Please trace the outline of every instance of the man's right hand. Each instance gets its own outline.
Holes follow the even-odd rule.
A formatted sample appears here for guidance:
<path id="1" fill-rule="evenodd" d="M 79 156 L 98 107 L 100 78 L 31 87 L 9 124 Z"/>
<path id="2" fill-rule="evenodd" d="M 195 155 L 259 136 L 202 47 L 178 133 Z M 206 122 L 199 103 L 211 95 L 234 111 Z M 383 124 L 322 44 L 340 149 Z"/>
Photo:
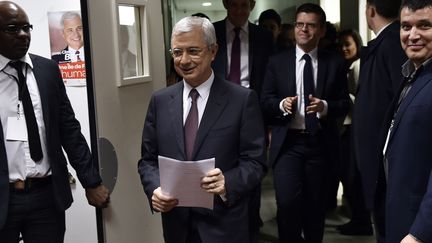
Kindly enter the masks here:
<path id="1" fill-rule="evenodd" d="M 178 204 L 178 200 L 167 196 L 162 193 L 161 187 L 157 187 L 153 192 L 152 201 L 152 206 L 155 211 L 160 212 L 167 212 L 171 210 Z"/>
<path id="2" fill-rule="evenodd" d="M 298 98 L 298 96 L 293 96 L 295 97 L 286 97 L 284 100 L 283 104 L 283 108 L 287 113 L 292 114 L 294 113 L 294 109 L 295 109 Z"/>

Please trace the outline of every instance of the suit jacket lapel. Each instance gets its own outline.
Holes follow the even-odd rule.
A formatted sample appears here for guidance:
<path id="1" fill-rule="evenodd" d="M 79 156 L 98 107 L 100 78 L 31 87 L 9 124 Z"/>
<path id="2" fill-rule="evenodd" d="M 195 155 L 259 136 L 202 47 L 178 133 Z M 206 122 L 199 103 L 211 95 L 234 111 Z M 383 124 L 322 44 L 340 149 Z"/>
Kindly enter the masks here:
<path id="1" fill-rule="evenodd" d="M 432 79 L 431 75 L 427 75 L 420 77 L 416 80 L 414 82 L 406 97 L 405 97 L 401 103 L 398 111 L 395 118 L 394 123 L 389 139 L 390 140 L 392 139 L 393 135 L 397 129 L 404 114 L 407 108 L 414 98 L 423 87 L 432 80 Z"/>
<path id="2" fill-rule="evenodd" d="M 317 78 L 316 95 L 314 96 L 318 97 L 322 97 L 323 91 L 325 86 L 326 78 L 325 80 L 328 65 L 323 55 L 325 55 L 323 53 L 319 51 L 318 54 L 318 67 Z"/>
<path id="3" fill-rule="evenodd" d="M 288 51 L 287 65 L 285 71 L 287 73 L 286 76 L 288 78 L 288 82 L 286 82 L 287 92 L 287 96 L 296 96 L 297 93 L 296 88 L 296 68 L 292 69 L 292 67 L 296 67 L 296 58 L 295 49 L 293 48 Z"/>
<path id="4" fill-rule="evenodd" d="M 3 126 L 2 128 L 1 118 L 0 120 L 0 172 L 4 171 L 7 179 L 7 180 L 9 179 L 7 175 L 8 175 L 8 167 L 6 151 L 4 141 Z"/>
<path id="5" fill-rule="evenodd" d="M 171 123 L 173 127 L 173 130 L 175 134 L 175 137 L 179 146 L 179 150 L 182 151 L 183 157 L 186 158 L 185 151 L 184 139 L 183 118 L 183 88 L 184 86 L 182 81 L 170 96 L 171 100 L 169 101 L 170 103 L 169 107 L 170 107 L 169 111 L 170 115 Z"/>
<path id="6" fill-rule="evenodd" d="M 196 154 L 200 149 L 202 144 L 210 129 L 218 119 L 218 118 L 222 113 L 228 101 L 225 95 L 226 92 L 225 87 L 223 82 L 227 82 L 226 81 L 215 78 L 211 88 L 208 100 L 200 123 L 195 142 L 194 149 L 192 157 L 195 158 Z"/>
<path id="7" fill-rule="evenodd" d="M 251 23 L 249 22 L 248 26 L 249 36 L 249 48 L 248 52 L 249 52 L 248 56 L 249 66 L 248 64 L 249 72 L 250 77 L 253 69 L 253 64 L 254 58 L 253 56 L 255 45 L 254 39 L 255 41 L 257 37 L 255 37 L 256 35 L 256 29 L 254 28 L 255 26 Z"/>
<path id="8" fill-rule="evenodd" d="M 44 119 L 45 127 L 48 128 L 50 127 L 50 121 L 49 116 L 50 118 L 49 110 L 50 112 L 49 105 L 49 92 L 48 94 L 49 87 L 46 87 L 47 81 L 47 80 L 51 79 L 44 74 L 49 73 L 51 73 L 44 70 L 42 69 L 38 62 L 36 57 L 30 54 L 33 66 L 33 70 L 32 70 L 36 80 L 39 90 L 42 107 L 43 119 Z M 50 129 L 46 129 L 46 132 L 49 133 Z"/>
<path id="9" fill-rule="evenodd" d="M 226 37 L 227 39 L 226 32 L 226 23 L 227 19 L 220 24 L 222 24 L 225 26 L 222 28 L 218 28 L 215 30 L 220 30 L 215 34 L 219 37 L 220 35 L 220 39 L 218 39 L 218 43 L 220 43 L 218 51 L 218 56 L 222 57 L 220 60 L 222 64 L 222 68 L 223 72 L 222 73 L 226 74 L 226 76 L 222 78 L 226 78 L 228 77 L 227 56 L 227 42 Z"/>

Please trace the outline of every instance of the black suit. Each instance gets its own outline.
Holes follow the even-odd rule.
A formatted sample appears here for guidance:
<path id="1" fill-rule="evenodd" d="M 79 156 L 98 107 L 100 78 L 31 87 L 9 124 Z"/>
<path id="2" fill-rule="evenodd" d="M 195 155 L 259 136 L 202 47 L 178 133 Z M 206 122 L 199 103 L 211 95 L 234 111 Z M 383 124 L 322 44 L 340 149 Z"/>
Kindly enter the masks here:
<path id="1" fill-rule="evenodd" d="M 248 24 L 249 34 L 249 52 L 248 56 L 249 64 L 250 86 L 253 89 L 260 95 L 267 62 L 269 57 L 272 53 L 273 49 L 273 45 L 271 33 L 261 27 L 251 23 Z M 227 52 L 226 25 L 227 18 L 224 20 L 213 23 L 216 33 L 217 39 L 217 43 L 219 47 L 215 60 L 213 62 L 212 66 L 216 74 L 217 74 L 224 78 L 228 77 L 229 72 Z"/>
<path id="2" fill-rule="evenodd" d="M 48 157 L 52 174 L 53 201 L 56 208 L 59 212 L 64 212 L 71 204 L 73 200 L 69 180 L 67 162 L 62 149 L 63 148 L 68 156 L 69 162 L 77 172 L 78 178 L 84 187 L 96 186 L 101 183 L 98 166 L 92 159 L 87 143 L 80 131 L 80 125 L 75 116 L 69 100 L 67 96 L 65 88 L 57 63 L 51 60 L 35 55 L 30 55 L 33 65 L 33 72 L 39 89 L 46 132 L 47 154 L 43 154 Z M 10 193 L 8 170 L 8 164 L 5 151 L 5 139 L 2 128 L 0 135 L 0 229 L 5 225 L 8 212 L 8 205 Z"/>
<path id="3" fill-rule="evenodd" d="M 186 243 L 191 225 L 195 225 L 202 241 L 207 243 L 234 242 L 249 242 L 248 207 L 251 190 L 259 183 L 265 173 L 266 167 L 264 156 L 265 139 L 257 95 L 252 91 L 215 77 L 199 127 L 192 156 L 192 160 L 216 158 L 216 167 L 221 169 L 225 177 L 226 193 L 227 202 L 223 202 L 219 196 L 214 196 L 214 210 L 184 207 L 176 207 L 166 213 L 162 213 L 162 219 L 165 242 L 172 243 Z M 184 148 L 183 119 L 183 81 L 154 93 L 150 102 L 143 131 L 142 148 L 142 157 L 139 162 L 138 168 L 143 186 L 151 205 L 151 199 L 154 190 L 160 186 L 159 173 L 157 157 L 159 155 L 181 160 L 186 160 Z"/>
<path id="4" fill-rule="evenodd" d="M 295 113 L 285 116 L 278 106 L 285 97 L 293 97 L 304 92 L 296 90 L 296 50 L 292 49 L 276 55 L 270 58 L 264 81 L 263 92 L 261 97 L 263 109 L 269 114 L 268 120 L 272 121 L 272 140 L 270 150 L 270 162 L 273 168 L 278 210 L 278 222 L 279 234 L 281 242 L 300 242 L 301 233 L 302 229 L 307 242 L 322 242 L 324 223 L 324 203 L 325 199 L 324 186 L 325 182 L 324 178 L 328 167 L 326 163 L 330 155 L 324 151 L 334 151 L 339 145 L 336 119 L 346 115 L 349 105 L 346 76 L 342 58 L 329 52 L 318 50 L 318 69 L 316 93 L 315 97 L 328 101 L 328 114 L 319 121 L 322 129 L 315 135 L 303 134 L 288 128 Z"/>
<path id="5" fill-rule="evenodd" d="M 399 34 L 400 26 L 398 22 L 394 22 L 381 32 L 377 38 L 369 42 L 367 47 L 362 50 L 360 75 L 358 88 L 353 113 L 353 128 L 354 150 L 355 156 L 359 169 L 365 198 L 365 202 L 368 209 L 373 209 L 376 219 L 379 232 L 384 232 L 383 225 L 379 222 L 383 222 L 383 211 L 378 208 L 383 208 L 384 198 L 378 198 L 378 205 L 375 205 L 377 198 L 374 196 L 377 190 L 384 190 L 385 184 L 382 170 L 380 170 L 382 151 L 379 142 L 379 134 L 381 130 L 386 112 L 402 80 L 401 67 L 407 58 L 401 47 Z"/>

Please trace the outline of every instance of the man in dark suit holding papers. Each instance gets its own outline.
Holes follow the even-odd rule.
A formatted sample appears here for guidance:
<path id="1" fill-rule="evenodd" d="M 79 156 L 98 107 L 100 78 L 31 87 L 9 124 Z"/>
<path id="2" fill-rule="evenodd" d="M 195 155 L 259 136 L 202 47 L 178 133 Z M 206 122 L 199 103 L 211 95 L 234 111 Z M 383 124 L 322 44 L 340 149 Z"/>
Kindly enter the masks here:
<path id="1" fill-rule="evenodd" d="M 185 243 L 202 242 L 249 242 L 248 207 L 250 192 L 261 180 L 266 170 L 264 151 L 265 147 L 265 139 L 262 120 L 257 95 L 254 91 L 226 81 L 214 75 L 211 64 L 214 59 L 218 49 L 213 25 L 206 18 L 186 17 L 178 22 L 174 27 L 171 40 L 172 54 L 176 70 L 184 79 L 183 81 L 154 93 L 150 102 L 143 131 L 142 148 L 142 157 L 139 162 L 138 167 L 144 189 L 153 211 L 161 212 L 165 242 Z M 178 200 L 165 195 L 162 191 L 160 185 L 158 162 L 158 155 L 184 161 L 193 161 L 215 157 L 215 169 L 210 170 L 201 181 L 201 187 L 209 193 L 214 194 L 214 210 L 201 208 L 185 207 L 176 207 Z"/>

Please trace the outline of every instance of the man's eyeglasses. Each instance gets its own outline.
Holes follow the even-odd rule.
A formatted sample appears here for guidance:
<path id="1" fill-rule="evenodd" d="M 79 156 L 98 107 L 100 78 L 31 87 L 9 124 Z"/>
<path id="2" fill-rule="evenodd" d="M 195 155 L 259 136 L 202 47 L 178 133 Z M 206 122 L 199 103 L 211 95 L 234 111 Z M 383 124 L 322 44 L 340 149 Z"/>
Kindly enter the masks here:
<path id="1" fill-rule="evenodd" d="M 299 29 L 303 29 L 305 27 L 307 29 L 314 29 L 318 27 L 318 24 L 316 23 L 310 23 L 298 22 L 294 22 L 294 26 Z"/>
<path id="2" fill-rule="evenodd" d="M 7 25 L 7 26 L 2 28 L 1 31 L 6 32 L 4 33 L 16 34 L 21 33 L 19 32 L 24 31 L 26 33 L 31 33 L 29 32 L 33 29 L 33 25 L 29 24 L 26 24 L 21 26 L 15 25 Z"/>
<path id="3" fill-rule="evenodd" d="M 170 52 L 173 58 L 177 59 L 178 58 L 182 57 L 185 51 L 191 58 L 199 58 L 203 50 L 202 48 L 194 47 L 190 47 L 185 49 L 177 48 L 171 49 Z"/>

